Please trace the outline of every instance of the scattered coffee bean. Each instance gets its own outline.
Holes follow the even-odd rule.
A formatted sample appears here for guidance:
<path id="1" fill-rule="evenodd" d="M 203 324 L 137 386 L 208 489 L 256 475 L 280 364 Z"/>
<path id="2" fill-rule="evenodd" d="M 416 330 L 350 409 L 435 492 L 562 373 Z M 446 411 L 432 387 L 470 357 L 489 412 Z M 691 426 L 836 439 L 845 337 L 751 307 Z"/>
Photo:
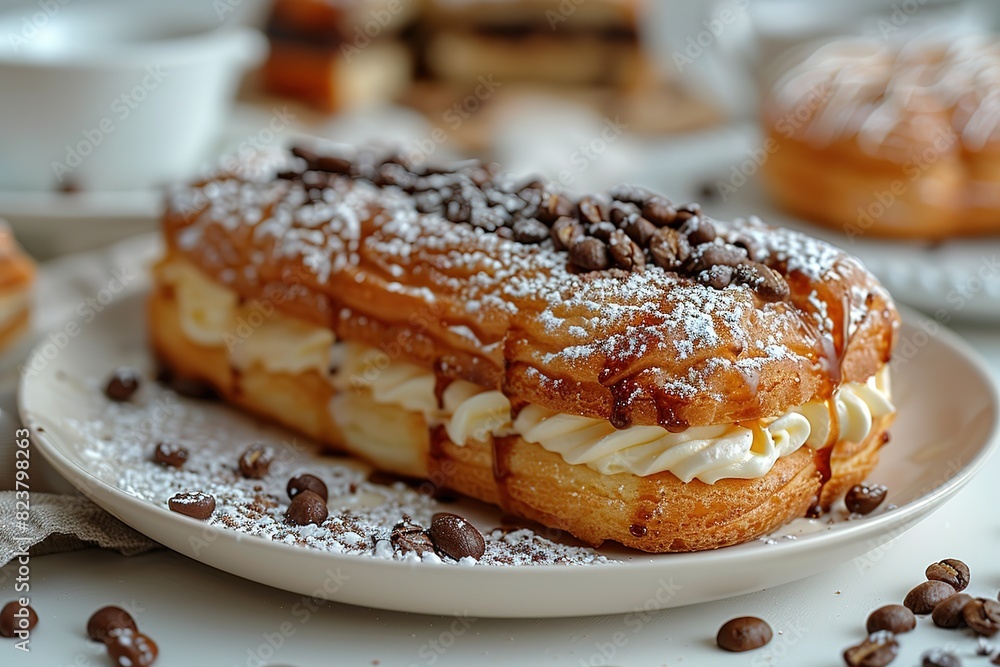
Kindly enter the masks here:
<path id="1" fill-rule="evenodd" d="M 608 219 L 607 211 L 601 202 L 589 196 L 584 196 L 579 200 L 578 205 L 579 218 L 583 222 L 595 225 L 603 221 Z"/>
<path id="2" fill-rule="evenodd" d="M 974 599 L 971 596 L 963 593 L 958 593 L 947 598 L 936 605 L 932 612 L 932 621 L 936 626 L 944 628 L 957 628 L 964 624 L 963 610 L 966 604 Z"/>
<path id="3" fill-rule="evenodd" d="M 935 606 L 947 598 L 955 594 L 955 589 L 948 584 L 938 581 L 925 581 L 912 589 L 905 597 L 903 604 L 915 614 L 922 615 L 931 613 Z"/>
<path id="4" fill-rule="evenodd" d="M 850 667 L 884 667 L 894 660 L 898 652 L 898 644 L 892 632 L 880 631 L 872 634 L 860 644 L 848 648 L 843 655 L 846 664 Z"/>
<path id="5" fill-rule="evenodd" d="M 610 267 L 610 260 L 607 246 L 598 239 L 591 237 L 585 237 L 575 242 L 569 249 L 569 261 L 575 265 L 586 270 L 602 270 Z"/>
<path id="6" fill-rule="evenodd" d="M 974 598 L 963 607 L 963 618 L 967 626 L 981 636 L 990 637 L 997 633 L 1000 628 L 1000 602 L 984 598 Z"/>
<path id="7" fill-rule="evenodd" d="M 184 447 L 176 443 L 170 442 L 161 442 L 156 445 L 153 457 L 154 462 L 167 467 L 181 467 L 187 461 L 189 454 L 188 450 Z"/>
<path id="8" fill-rule="evenodd" d="M 884 500 L 887 493 L 887 489 L 884 485 L 878 484 L 865 484 L 854 485 L 847 493 L 845 497 L 845 503 L 849 512 L 864 515 L 868 514 L 878 507 Z"/>
<path id="9" fill-rule="evenodd" d="M 715 289 L 720 290 L 732 284 L 735 276 L 735 270 L 733 267 L 724 265 L 716 265 L 707 270 L 701 272 L 697 277 L 698 281 Z"/>
<path id="10" fill-rule="evenodd" d="M 7 637 L 14 637 L 17 632 L 22 632 L 32 629 L 38 622 L 38 617 L 33 608 L 29 605 L 22 605 L 19 600 L 14 600 L 7 603 L 0 611 L 0 636 Z"/>
<path id="11" fill-rule="evenodd" d="M 99 609 L 92 614 L 87 623 L 87 634 L 93 641 L 102 642 L 107 641 L 109 632 L 114 629 L 126 628 L 137 632 L 137 626 L 132 616 L 122 608 L 115 606 L 107 606 Z"/>
<path id="12" fill-rule="evenodd" d="M 327 518 L 329 513 L 326 501 L 318 494 L 309 490 L 303 490 L 294 496 L 286 513 L 286 520 L 290 523 L 301 526 L 312 524 L 321 525 Z"/>
<path id="13" fill-rule="evenodd" d="M 968 566 L 963 562 L 956 559 L 946 559 L 939 562 L 931 564 L 926 569 L 925 574 L 928 580 L 935 580 L 942 581 L 949 584 L 957 591 L 962 591 L 967 587 L 970 581 L 970 572 Z"/>
<path id="14" fill-rule="evenodd" d="M 645 255 L 642 250 L 636 243 L 632 241 L 624 231 L 620 229 L 615 229 L 610 236 L 609 241 L 609 248 L 611 256 L 617 266 L 629 271 L 641 269 L 645 264 Z"/>
<path id="15" fill-rule="evenodd" d="M 158 648 L 155 642 L 146 635 L 131 628 L 118 628 L 109 632 L 106 642 L 107 651 L 113 665 L 117 667 L 147 667 L 155 662 L 158 655 Z"/>
<path id="16" fill-rule="evenodd" d="M 133 369 L 125 368 L 118 368 L 109 379 L 106 384 L 104 392 L 107 397 L 113 401 L 120 402 L 129 401 L 139 388 L 140 384 L 139 376 Z"/>
<path id="17" fill-rule="evenodd" d="M 485 552 L 485 541 L 479 530 L 466 520 L 458 515 L 446 513 L 434 514 L 428 533 L 437 551 L 456 560 L 466 557 L 477 559 L 481 558 Z"/>
<path id="18" fill-rule="evenodd" d="M 647 247 L 657 230 L 655 226 L 646 219 L 639 216 L 635 216 L 624 223 L 622 227 L 623 231 L 635 242 L 641 247 Z"/>
<path id="19" fill-rule="evenodd" d="M 677 218 L 677 211 L 669 200 L 659 195 L 651 195 L 642 205 L 642 216 L 653 224 L 658 227 L 664 227 L 673 224 Z"/>
<path id="20" fill-rule="evenodd" d="M 609 193 L 612 198 L 617 201 L 635 204 L 641 206 L 654 195 L 644 187 L 625 184 L 613 187 Z"/>
<path id="21" fill-rule="evenodd" d="M 922 667 L 961 667 L 961 661 L 953 654 L 941 649 L 933 649 L 922 654 Z"/>
<path id="22" fill-rule="evenodd" d="M 425 552 L 434 552 L 434 545 L 429 534 L 423 527 L 415 523 L 408 517 L 404 517 L 404 519 L 395 525 L 390 536 L 390 540 L 394 547 L 405 553 L 411 551 L 421 555 Z"/>
<path id="23" fill-rule="evenodd" d="M 286 489 L 288 495 L 290 499 L 294 499 L 296 495 L 303 491 L 308 490 L 313 492 L 320 496 L 325 503 L 328 499 L 328 490 L 326 485 L 322 480 L 315 476 L 310 474 L 303 474 L 291 478 L 288 483 Z"/>
<path id="24" fill-rule="evenodd" d="M 915 614 L 905 606 L 897 604 L 890 604 L 877 609 L 870 614 L 867 620 L 866 629 L 869 634 L 881 631 L 888 631 L 894 634 L 901 634 L 913 630 L 916 624 Z"/>
<path id="25" fill-rule="evenodd" d="M 612 234 L 618 230 L 616 226 L 609 222 L 604 221 L 590 225 L 587 231 L 590 236 L 592 236 L 605 243 L 609 243 L 611 239 Z"/>
<path id="26" fill-rule="evenodd" d="M 686 236 L 692 246 L 696 246 L 712 242 L 717 238 L 717 233 L 713 224 L 708 219 L 696 216 L 688 218 L 678 230 Z"/>
<path id="27" fill-rule="evenodd" d="M 790 289 L 785 279 L 777 272 L 761 263 L 751 263 L 738 266 L 736 270 L 736 281 L 741 284 L 745 284 L 751 287 L 760 299 L 766 302 L 782 301 L 790 295 Z"/>
<path id="28" fill-rule="evenodd" d="M 717 643 L 720 648 L 733 652 L 741 652 L 755 649 L 765 645 L 771 641 L 773 635 L 771 627 L 764 620 L 754 617 L 739 617 L 726 622 L 717 633 Z"/>
<path id="29" fill-rule="evenodd" d="M 554 245 L 557 250 L 567 250 L 575 245 L 584 235 L 583 227 L 576 219 L 569 217 L 561 217 L 554 222 L 551 229 L 551 235 Z"/>
<path id="30" fill-rule="evenodd" d="M 212 495 L 201 492 L 188 492 L 186 493 L 179 493 L 168 499 L 168 506 L 170 510 L 199 520 L 206 520 L 211 516 L 215 509 L 216 503 L 215 499 Z"/>
<path id="31" fill-rule="evenodd" d="M 687 260 L 691 253 L 691 248 L 687 238 L 674 229 L 668 228 L 663 228 L 656 231 L 649 240 L 648 245 L 653 262 L 665 270 L 672 271 L 678 270 Z"/>
<path id="32" fill-rule="evenodd" d="M 239 460 L 239 469 L 243 477 L 250 479 L 261 479 L 267 475 L 274 457 L 274 452 L 271 447 L 261 443 L 255 443 L 248 448 L 241 456 Z"/>
<path id="33" fill-rule="evenodd" d="M 529 218 L 518 219 L 513 225 L 512 230 L 514 240 L 520 243 L 527 244 L 535 244 L 540 243 L 549 237 L 550 229 L 546 226 L 537 220 Z"/>

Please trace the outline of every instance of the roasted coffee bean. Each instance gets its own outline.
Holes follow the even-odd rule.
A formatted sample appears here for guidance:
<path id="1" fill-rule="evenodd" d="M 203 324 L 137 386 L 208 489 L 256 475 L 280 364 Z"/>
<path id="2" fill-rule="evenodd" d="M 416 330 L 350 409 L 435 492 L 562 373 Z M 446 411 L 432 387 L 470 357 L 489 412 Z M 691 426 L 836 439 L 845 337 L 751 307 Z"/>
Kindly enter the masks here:
<path id="1" fill-rule="evenodd" d="M 654 225 L 644 218 L 637 215 L 624 222 L 622 228 L 628 236 L 642 248 L 648 247 L 649 244 L 657 229 Z M 686 244 L 686 237 L 684 241 Z"/>
<path id="2" fill-rule="evenodd" d="M 107 381 L 104 392 L 107 397 L 113 401 L 122 402 L 130 400 L 139 388 L 140 384 L 139 376 L 134 370 L 127 368 L 118 368 Z"/>
<path id="3" fill-rule="evenodd" d="M 752 263 L 739 266 L 737 270 L 737 281 L 751 287 L 760 299 L 767 302 L 774 302 L 786 299 L 790 294 L 790 289 L 784 278 L 777 272 L 761 263 Z"/>
<path id="4" fill-rule="evenodd" d="M 957 591 L 962 591 L 967 587 L 970 581 L 970 572 L 968 566 L 962 561 L 955 559 L 947 559 L 931 564 L 926 569 L 925 574 L 928 580 L 935 580 L 942 581 L 949 584 Z"/>
<path id="5" fill-rule="evenodd" d="M 621 229 L 615 229 L 609 239 L 609 249 L 611 257 L 616 265 L 626 270 L 640 270 L 645 264 L 645 255 L 641 248 L 629 238 L 627 234 Z"/>
<path id="6" fill-rule="evenodd" d="M 941 649 L 932 649 L 921 655 L 922 663 L 922 667 L 961 667 L 961 661 L 953 654 Z"/>
<path id="7" fill-rule="evenodd" d="M 955 594 L 954 588 L 947 584 L 939 581 L 925 581 L 912 589 L 905 597 L 903 604 L 917 615 L 931 614 L 935 606 L 947 598 Z"/>
<path id="8" fill-rule="evenodd" d="M 879 608 L 872 612 L 867 619 L 866 628 L 869 634 L 881 631 L 887 631 L 897 635 L 913 630 L 916 624 L 916 618 L 912 611 L 903 605 L 891 604 Z"/>
<path id="9" fill-rule="evenodd" d="M 635 204 L 641 206 L 652 196 L 651 192 L 645 188 L 638 186 L 624 184 L 613 187 L 609 193 L 612 199 L 622 202 Z"/>
<path id="10" fill-rule="evenodd" d="M 437 551 L 456 560 L 468 557 L 478 559 L 482 557 L 485 552 L 485 542 L 483 536 L 477 528 L 460 516 L 447 513 L 434 514 L 428 533 Z"/>
<path id="11" fill-rule="evenodd" d="M 699 273 L 697 279 L 704 284 L 716 289 L 723 289 L 728 286 L 734 281 L 736 270 L 734 267 L 725 265 L 716 265 Z"/>
<path id="12" fill-rule="evenodd" d="M 696 246 L 712 242 L 716 239 L 717 235 L 714 225 L 708 219 L 695 216 L 687 220 L 679 227 L 679 231 L 686 236 L 692 246 Z"/>
<path id="13" fill-rule="evenodd" d="M 427 530 L 421 526 L 412 522 L 407 516 L 395 525 L 390 535 L 390 540 L 394 547 L 405 553 L 411 551 L 421 555 L 425 552 L 434 552 L 434 545 Z"/>
<path id="14" fill-rule="evenodd" d="M 268 473 L 274 458 L 274 450 L 269 446 L 259 443 L 255 443 L 248 448 L 241 456 L 239 460 L 239 469 L 243 477 L 250 479 L 262 479 Z"/>
<path id="15" fill-rule="evenodd" d="M 177 443 L 171 442 L 161 442 L 156 445 L 153 456 L 154 462 L 167 467 L 182 467 L 189 457 L 189 451 L 184 447 Z"/>
<path id="16" fill-rule="evenodd" d="M 0 636 L 7 637 L 14 637 L 17 632 L 23 632 L 32 629 L 38 622 L 38 617 L 33 608 L 29 605 L 21 605 L 20 600 L 14 600 L 7 603 L 0 611 Z"/>
<path id="17" fill-rule="evenodd" d="M 304 490 L 296 494 L 292 500 L 286 513 L 286 520 L 292 524 L 302 526 L 309 524 L 321 525 L 327 518 L 329 514 L 326 502 L 319 494 L 309 490 Z"/>
<path id="18" fill-rule="evenodd" d="M 668 228 L 662 228 L 657 230 L 649 240 L 648 247 L 654 263 L 664 269 L 670 271 L 676 271 L 686 262 L 692 250 L 686 238 L 674 229 Z"/>
<path id="19" fill-rule="evenodd" d="M 609 205 L 609 220 L 617 226 L 621 226 L 633 219 L 640 217 L 640 210 L 636 205 L 624 202 L 614 201 Z"/>
<path id="20" fill-rule="evenodd" d="M 512 227 L 513 239 L 519 243 L 528 244 L 535 244 L 540 243 L 549 237 L 550 229 L 537 220 L 529 218 L 523 218 L 515 221 Z"/>
<path id="21" fill-rule="evenodd" d="M 119 628 L 110 632 L 105 644 L 112 664 L 118 667 L 147 667 L 155 662 L 158 655 L 158 648 L 155 642 L 146 635 L 133 629 L 125 628 Z"/>
<path id="22" fill-rule="evenodd" d="M 963 609 L 973 598 L 969 595 L 962 593 L 958 593 L 947 598 L 936 605 L 932 612 L 932 621 L 936 626 L 944 628 L 957 628 L 964 624 Z"/>
<path id="23" fill-rule="evenodd" d="M 579 240 L 583 238 L 584 234 L 583 227 L 576 219 L 568 217 L 561 217 L 551 226 L 551 235 L 554 245 L 557 250 L 567 250 L 574 245 Z"/>
<path id="24" fill-rule="evenodd" d="M 693 273 L 704 271 L 716 266 L 723 266 L 736 267 L 749 261 L 744 249 L 729 245 L 709 244 L 704 244 L 693 249 L 688 269 Z"/>
<path id="25" fill-rule="evenodd" d="M 746 251 L 751 262 L 763 262 L 766 258 L 767 254 L 762 247 L 749 238 L 741 236 L 732 242 L 732 245 L 742 248 Z"/>
<path id="26" fill-rule="evenodd" d="M 677 211 L 669 200 L 659 195 L 652 195 L 646 200 L 642 206 L 642 216 L 658 227 L 663 227 L 672 225 L 676 221 L 677 215 Z"/>
<path id="27" fill-rule="evenodd" d="M 546 225 L 551 225 L 557 220 L 562 217 L 572 217 L 574 212 L 575 207 L 571 201 L 563 195 L 555 193 L 548 193 L 543 196 L 542 201 L 538 208 L 537 218 Z"/>
<path id="28" fill-rule="evenodd" d="M 617 228 L 611 222 L 603 221 L 590 225 L 587 231 L 588 235 L 596 238 L 605 243 L 609 242 L 613 232 L 617 231 Z"/>
<path id="29" fill-rule="evenodd" d="M 733 652 L 741 652 L 755 649 L 765 645 L 771 641 L 773 635 L 771 627 L 764 620 L 754 617 L 739 617 L 726 622 L 717 633 L 717 643 L 720 648 Z"/>
<path id="30" fill-rule="evenodd" d="M 569 249 L 569 259 L 572 264 L 587 270 L 600 270 L 607 269 L 610 265 L 610 259 L 607 245 L 596 238 L 586 237 L 576 241 Z"/>
<path id="31" fill-rule="evenodd" d="M 92 614 L 87 623 L 87 634 L 94 641 L 103 642 L 107 641 L 108 635 L 111 630 L 124 628 L 137 631 L 137 626 L 132 616 L 122 608 L 115 606 L 107 606 L 99 609 Z"/>
<path id="32" fill-rule="evenodd" d="M 849 512 L 864 515 L 870 513 L 880 505 L 884 500 L 887 493 L 887 489 L 884 485 L 863 483 L 852 487 L 848 491 L 845 496 L 845 503 Z"/>
<path id="33" fill-rule="evenodd" d="M 581 222 L 595 225 L 603 221 L 608 220 L 608 214 L 606 208 L 600 201 L 588 196 L 583 196 L 578 203 L 578 214 Z"/>
<path id="34" fill-rule="evenodd" d="M 697 217 L 702 217 L 702 210 L 700 204 L 696 203 L 690 203 L 677 207 L 677 217 L 679 223 Z"/>
<path id="35" fill-rule="evenodd" d="M 850 667 L 884 667 L 894 660 L 898 652 L 898 644 L 893 634 L 885 631 L 881 631 L 872 634 L 860 644 L 848 648 L 843 655 L 846 664 Z"/>
<path id="36" fill-rule="evenodd" d="M 176 494 L 168 499 L 168 506 L 170 510 L 199 520 L 205 520 L 209 518 L 214 511 L 216 504 L 215 498 L 212 495 L 201 492 L 188 492 Z"/>
<path id="37" fill-rule="evenodd" d="M 310 474 L 301 474 L 290 479 L 287 485 L 286 490 L 290 499 L 294 499 L 299 493 L 307 490 L 315 493 L 322 498 L 324 502 L 328 500 L 328 490 L 326 485 L 322 480 L 315 476 Z"/>
<path id="38" fill-rule="evenodd" d="M 987 637 L 993 636 L 1000 628 L 1000 602 L 984 598 L 975 598 L 967 603 L 963 608 L 963 618 L 966 624 L 979 635 Z"/>

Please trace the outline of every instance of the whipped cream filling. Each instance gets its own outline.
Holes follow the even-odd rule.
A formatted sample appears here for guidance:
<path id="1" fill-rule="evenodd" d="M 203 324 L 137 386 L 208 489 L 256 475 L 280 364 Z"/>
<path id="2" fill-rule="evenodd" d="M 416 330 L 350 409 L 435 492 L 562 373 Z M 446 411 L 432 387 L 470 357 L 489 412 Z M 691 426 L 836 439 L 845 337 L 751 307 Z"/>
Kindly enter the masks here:
<path id="1" fill-rule="evenodd" d="M 392 357 L 377 349 L 357 343 L 335 341 L 331 331 L 272 311 L 255 322 L 248 314 L 266 309 L 253 302 L 238 307 L 235 293 L 210 281 L 192 266 L 172 262 L 161 275 L 175 287 L 182 330 L 192 341 L 209 346 L 227 346 L 234 366 L 245 369 L 257 363 L 271 372 L 298 373 L 314 369 L 338 391 L 369 391 L 375 402 L 422 415 L 429 426 L 443 426 L 451 441 L 459 445 L 512 433 L 559 455 L 570 464 L 581 464 L 606 475 L 624 472 L 645 476 L 668 471 L 686 483 L 695 479 L 711 484 L 723 478 L 753 479 L 767 475 L 777 460 L 807 445 L 815 450 L 841 440 L 861 443 L 872 431 L 874 420 L 894 412 L 887 365 L 864 383 L 844 383 L 828 401 L 815 401 L 793 408 L 778 418 L 731 424 L 692 427 L 676 434 L 658 426 L 635 426 L 618 430 L 605 420 L 556 412 L 537 405 L 527 405 L 512 419 L 510 402 L 503 393 L 461 380 L 451 381 L 441 394 L 440 405 L 435 392 L 436 379 L 432 370 Z"/>

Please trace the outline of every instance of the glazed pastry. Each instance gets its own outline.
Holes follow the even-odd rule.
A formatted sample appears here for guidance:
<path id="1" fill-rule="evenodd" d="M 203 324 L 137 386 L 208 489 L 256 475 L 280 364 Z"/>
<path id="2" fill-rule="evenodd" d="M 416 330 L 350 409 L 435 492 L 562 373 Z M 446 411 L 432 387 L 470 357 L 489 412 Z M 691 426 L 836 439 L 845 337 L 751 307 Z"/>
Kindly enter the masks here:
<path id="1" fill-rule="evenodd" d="M 606 195 L 572 200 L 544 181 L 517 182 L 474 162 L 435 170 L 365 153 L 349 158 L 300 148 L 171 192 L 164 224 L 166 255 L 156 268 L 149 312 L 152 347 L 163 365 L 180 377 L 208 382 L 227 400 L 394 473 L 428 480 L 427 488 L 446 487 L 596 544 L 610 540 L 650 552 L 694 551 L 745 542 L 829 503 L 872 471 L 893 415 L 887 367 L 899 320 L 889 296 L 857 260 L 819 241 L 752 220 L 723 224 L 636 187 L 618 187 Z"/>
<path id="2" fill-rule="evenodd" d="M 31 303 L 36 270 L 34 262 L 20 249 L 9 226 L 0 220 L 0 351 L 8 349 L 26 333 L 30 325 Z"/>
<path id="3" fill-rule="evenodd" d="M 766 101 L 763 114 L 769 154 L 763 168 L 766 183 L 773 197 L 794 214 L 843 230 L 851 239 L 864 235 L 940 239 L 963 235 L 1000 233 L 1000 49 L 994 39 L 971 37 L 945 43 L 918 41 L 902 45 L 877 41 L 844 41 L 826 45 L 781 76 Z"/>

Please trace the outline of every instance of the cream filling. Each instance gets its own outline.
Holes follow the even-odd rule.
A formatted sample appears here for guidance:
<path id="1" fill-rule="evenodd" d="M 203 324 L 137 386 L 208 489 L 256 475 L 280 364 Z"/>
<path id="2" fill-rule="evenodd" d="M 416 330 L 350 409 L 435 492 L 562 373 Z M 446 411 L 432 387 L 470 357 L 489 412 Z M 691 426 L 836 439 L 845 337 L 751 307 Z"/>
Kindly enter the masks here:
<path id="1" fill-rule="evenodd" d="M 658 426 L 636 426 L 617 430 L 606 420 L 561 413 L 536 405 L 528 405 L 512 420 L 510 400 L 500 392 L 457 379 L 449 384 L 437 403 L 434 372 L 359 343 L 335 342 L 331 331 L 270 311 L 255 302 L 238 309 L 236 294 L 207 280 L 196 268 L 175 262 L 161 275 L 175 287 L 182 329 L 192 341 L 211 346 L 227 345 L 232 363 L 241 369 L 257 364 L 272 372 L 298 373 L 314 369 L 340 392 L 368 391 L 376 403 L 421 415 L 429 426 L 443 426 L 452 442 L 458 445 L 513 433 L 563 457 L 568 463 L 584 465 L 605 475 L 626 472 L 641 476 L 670 472 L 686 483 L 696 479 L 710 484 L 725 478 L 751 479 L 765 476 L 779 459 L 807 446 L 817 450 L 835 440 L 861 442 L 871 433 L 875 419 L 893 413 L 887 365 L 864 383 L 844 383 L 829 401 L 816 401 L 792 408 L 781 417 L 747 423 L 692 427 L 676 434 Z M 262 315 L 257 322 L 250 315 L 259 311 Z"/>

